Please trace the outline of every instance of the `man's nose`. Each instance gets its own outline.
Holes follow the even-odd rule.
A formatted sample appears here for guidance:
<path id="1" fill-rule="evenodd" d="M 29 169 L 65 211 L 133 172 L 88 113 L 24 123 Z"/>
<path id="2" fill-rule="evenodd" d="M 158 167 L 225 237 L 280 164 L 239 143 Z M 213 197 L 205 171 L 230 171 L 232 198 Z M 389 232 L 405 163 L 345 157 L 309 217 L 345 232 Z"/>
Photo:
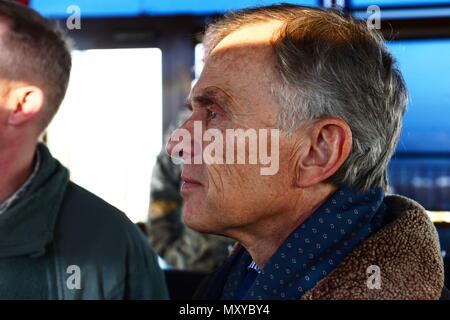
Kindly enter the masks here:
<path id="1" fill-rule="evenodd" d="M 187 143 L 184 138 L 179 139 L 180 135 L 178 134 L 180 130 L 183 130 L 179 128 L 173 131 L 166 145 L 165 150 L 168 155 L 174 160 L 178 160 L 183 161 L 183 157 L 186 155 L 185 150 L 187 150 L 187 148 L 183 145 Z"/>
<path id="2" fill-rule="evenodd" d="M 173 160 L 177 160 L 183 162 L 186 155 L 187 145 L 191 142 L 186 140 L 187 136 L 186 130 L 182 128 L 176 128 L 171 134 L 169 140 L 166 145 L 166 152 Z"/>
<path id="3" fill-rule="evenodd" d="M 195 143 L 194 140 L 193 129 L 188 122 L 179 128 L 173 131 L 168 142 L 166 146 L 166 153 L 171 157 L 174 162 L 182 163 L 183 162 L 188 164 L 193 163 L 194 152 L 197 148 L 194 148 Z"/>

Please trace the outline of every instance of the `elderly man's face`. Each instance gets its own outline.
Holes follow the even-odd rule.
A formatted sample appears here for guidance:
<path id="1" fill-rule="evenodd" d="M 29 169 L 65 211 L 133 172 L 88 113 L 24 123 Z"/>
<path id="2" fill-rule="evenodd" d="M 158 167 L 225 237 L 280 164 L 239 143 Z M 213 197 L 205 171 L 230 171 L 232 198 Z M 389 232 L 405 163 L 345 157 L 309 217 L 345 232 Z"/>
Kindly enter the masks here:
<path id="1" fill-rule="evenodd" d="M 193 111 L 191 116 L 182 127 L 193 135 L 194 121 L 202 121 L 203 130 L 218 129 L 225 135 L 226 129 L 264 129 L 276 128 L 279 107 L 270 90 L 274 75 L 274 57 L 269 41 L 278 24 L 274 23 L 245 28 L 228 36 L 215 48 L 206 61 L 205 67 L 199 80 L 191 92 L 190 99 Z M 185 201 L 184 218 L 187 225 L 198 231 L 230 235 L 234 229 L 248 227 L 284 210 L 287 205 L 285 198 L 293 181 L 292 169 L 286 159 L 290 158 L 293 144 L 286 138 L 280 137 L 279 146 L 279 155 L 280 163 L 278 172 L 274 175 L 261 175 L 260 169 L 268 166 L 259 164 L 218 164 L 185 164 L 182 175 L 184 182 L 181 191 Z M 204 149 L 210 142 L 202 142 L 192 138 L 192 145 L 201 143 Z M 269 137 L 266 149 L 271 150 Z M 250 150 L 246 148 L 246 160 Z"/>

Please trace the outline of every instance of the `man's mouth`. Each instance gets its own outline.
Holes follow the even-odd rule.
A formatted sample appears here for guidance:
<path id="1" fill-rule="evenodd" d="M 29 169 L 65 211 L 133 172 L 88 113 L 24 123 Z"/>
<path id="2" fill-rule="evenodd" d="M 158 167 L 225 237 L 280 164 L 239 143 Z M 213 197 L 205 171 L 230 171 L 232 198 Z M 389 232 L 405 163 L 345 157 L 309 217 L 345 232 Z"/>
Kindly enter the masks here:
<path id="1" fill-rule="evenodd" d="M 202 184 L 198 181 L 194 179 L 186 177 L 187 176 L 181 176 L 181 181 L 182 179 L 183 183 L 181 187 L 181 192 L 185 192 L 192 189 L 197 188 L 202 186 Z"/>

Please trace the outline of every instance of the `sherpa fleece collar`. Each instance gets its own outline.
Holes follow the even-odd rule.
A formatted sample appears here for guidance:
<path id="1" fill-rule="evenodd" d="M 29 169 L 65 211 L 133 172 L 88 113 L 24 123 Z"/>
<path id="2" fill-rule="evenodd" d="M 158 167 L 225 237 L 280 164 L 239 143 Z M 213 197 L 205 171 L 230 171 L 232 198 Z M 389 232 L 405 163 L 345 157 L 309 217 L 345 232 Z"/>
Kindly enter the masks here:
<path id="1" fill-rule="evenodd" d="M 444 272 L 437 232 L 433 224 L 430 220 L 424 208 L 414 201 L 404 197 L 395 195 L 384 198 L 390 213 L 395 217 L 393 221 L 367 239 L 348 256 L 337 268 L 303 296 L 302 299 L 418 299 L 439 299 L 444 285 Z M 367 272 L 368 267 L 373 265 L 378 266 L 380 271 L 381 289 L 370 289 L 367 284 L 369 276 Z"/>

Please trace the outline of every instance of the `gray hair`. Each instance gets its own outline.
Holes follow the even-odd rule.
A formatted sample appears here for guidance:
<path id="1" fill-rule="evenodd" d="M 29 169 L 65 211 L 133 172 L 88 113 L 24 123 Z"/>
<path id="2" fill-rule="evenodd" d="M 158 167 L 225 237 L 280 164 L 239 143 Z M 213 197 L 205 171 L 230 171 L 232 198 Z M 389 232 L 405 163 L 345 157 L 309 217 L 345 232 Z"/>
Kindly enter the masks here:
<path id="1" fill-rule="evenodd" d="M 71 68 L 71 59 L 70 46 L 66 40 L 63 33 L 56 25 L 28 7 L 12 1 L 0 0 L 0 22 L 6 26 L 6 30 L 0 36 L 0 77 L 14 81 L 25 81 L 38 86 L 43 89 L 45 97 L 45 104 L 41 118 L 41 127 L 46 127 L 56 112 L 65 95 L 69 80 Z"/>
<path id="2" fill-rule="evenodd" d="M 291 134 L 303 124 L 325 117 L 338 117 L 345 121 L 351 129 L 353 140 L 351 153 L 346 161 L 328 181 L 336 185 L 348 186 L 362 192 L 374 187 L 387 188 L 387 165 L 394 152 L 400 136 L 402 121 L 408 101 L 407 89 L 393 57 L 386 48 L 381 34 L 374 30 L 369 30 L 365 22 L 348 17 L 338 11 L 283 4 L 249 9 L 230 13 L 207 28 L 204 40 L 206 55 L 227 35 L 246 25 L 277 20 L 283 22 L 283 26 L 276 35 L 273 44 L 276 60 L 276 79 L 272 86 L 272 93 L 280 104 L 279 127 Z"/>

